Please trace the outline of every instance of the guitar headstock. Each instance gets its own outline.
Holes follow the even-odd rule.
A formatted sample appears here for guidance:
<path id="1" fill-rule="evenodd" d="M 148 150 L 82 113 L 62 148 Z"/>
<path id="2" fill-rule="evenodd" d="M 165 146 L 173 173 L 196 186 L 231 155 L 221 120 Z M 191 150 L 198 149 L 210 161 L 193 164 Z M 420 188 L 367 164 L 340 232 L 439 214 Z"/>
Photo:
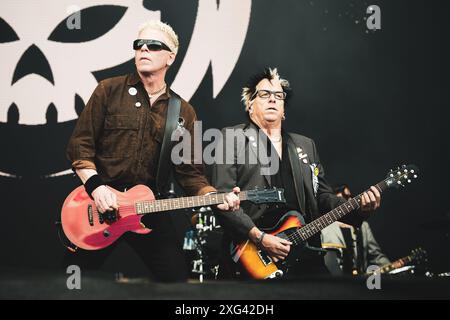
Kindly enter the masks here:
<path id="1" fill-rule="evenodd" d="M 260 189 L 248 190 L 247 193 L 247 200 L 255 204 L 272 203 L 286 203 L 286 201 L 284 195 L 284 189 L 278 188 L 275 188 L 271 189 Z"/>
<path id="2" fill-rule="evenodd" d="M 415 262 L 417 264 L 426 263 L 427 261 L 427 252 L 423 249 L 419 247 L 411 251 L 411 260 Z"/>
<path id="3" fill-rule="evenodd" d="M 403 165 L 395 169 L 390 170 L 385 180 L 387 186 L 390 187 L 396 187 L 394 188 L 404 187 L 409 184 L 413 181 L 418 178 L 419 171 L 417 167 L 413 165 Z"/>

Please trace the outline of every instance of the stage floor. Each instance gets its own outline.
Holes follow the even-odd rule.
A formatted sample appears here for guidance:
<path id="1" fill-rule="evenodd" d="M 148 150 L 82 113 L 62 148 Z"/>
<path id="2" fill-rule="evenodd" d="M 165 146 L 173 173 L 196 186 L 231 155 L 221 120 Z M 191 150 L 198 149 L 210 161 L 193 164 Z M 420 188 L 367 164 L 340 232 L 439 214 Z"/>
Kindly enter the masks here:
<path id="1" fill-rule="evenodd" d="M 117 281 L 115 275 L 109 274 L 87 273 L 81 275 L 81 289 L 69 290 L 67 286 L 68 275 L 40 271 L 30 272 L 20 272 L 2 271 L 0 277 L 0 299 L 147 299 L 170 300 L 241 300 L 316 299 L 450 299 L 450 278 L 440 278 L 403 277 L 395 279 L 381 278 L 380 289 L 368 289 L 366 279 L 360 278 L 337 278 L 327 277 L 286 280 L 255 281 L 241 282 L 215 281 L 211 280 L 200 283 L 195 280 L 188 283 L 176 283 L 170 284 L 156 283 L 140 278 L 134 278 Z"/>

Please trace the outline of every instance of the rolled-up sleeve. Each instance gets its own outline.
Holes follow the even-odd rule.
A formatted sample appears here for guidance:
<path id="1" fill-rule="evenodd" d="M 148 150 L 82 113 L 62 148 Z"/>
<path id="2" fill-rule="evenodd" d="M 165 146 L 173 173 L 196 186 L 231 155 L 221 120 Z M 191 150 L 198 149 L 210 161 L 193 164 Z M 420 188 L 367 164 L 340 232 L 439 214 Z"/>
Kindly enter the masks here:
<path id="1" fill-rule="evenodd" d="M 106 92 L 103 82 L 100 82 L 94 91 L 91 97 L 79 117 L 76 125 L 68 144 L 66 152 L 67 157 L 71 162 L 73 170 L 78 169 L 96 169 L 95 163 L 96 147 L 96 142 L 102 131 L 104 122 L 106 106 Z"/>

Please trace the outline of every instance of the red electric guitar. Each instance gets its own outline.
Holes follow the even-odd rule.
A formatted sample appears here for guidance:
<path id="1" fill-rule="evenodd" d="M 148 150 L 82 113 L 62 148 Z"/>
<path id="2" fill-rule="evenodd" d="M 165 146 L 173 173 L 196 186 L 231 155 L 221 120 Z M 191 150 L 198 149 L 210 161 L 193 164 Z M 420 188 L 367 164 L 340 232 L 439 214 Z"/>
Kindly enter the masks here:
<path id="1" fill-rule="evenodd" d="M 84 186 L 78 187 L 69 194 L 62 207 L 61 220 L 63 230 L 68 239 L 77 247 L 87 250 L 97 250 L 105 248 L 115 242 L 120 236 L 129 231 L 140 234 L 148 234 L 152 230 L 145 227 L 141 222 L 141 216 L 148 214 L 162 214 L 162 212 L 196 207 L 216 205 L 224 202 L 226 193 L 219 193 L 202 196 L 196 196 L 156 200 L 151 189 L 144 185 L 138 185 L 122 193 L 110 187 L 109 188 L 116 194 L 119 207 L 117 211 L 108 211 L 102 214 L 97 211 L 94 201 L 86 193 Z M 239 193 L 239 200 L 244 201 L 249 201 L 256 204 L 267 203 L 285 203 L 283 189 L 270 189 L 243 191 Z"/>
<path id="2" fill-rule="evenodd" d="M 354 210 L 359 208 L 362 194 L 360 194 L 320 217 L 312 222 L 305 224 L 301 215 L 295 211 L 291 211 L 285 214 L 273 228 L 264 231 L 268 234 L 274 235 L 289 240 L 305 254 L 308 253 L 306 248 L 307 240 L 318 233 L 323 229 L 346 215 Z M 290 262 L 291 254 L 281 263 L 274 263 L 268 254 L 249 240 L 233 245 L 231 254 L 239 269 L 251 278 L 258 279 L 276 278 L 282 276 L 288 270 Z M 412 165 L 404 166 L 395 170 L 391 170 L 386 178 L 374 186 L 381 192 L 391 187 L 403 187 L 418 177 L 418 169 Z M 301 253 L 299 261 L 301 264 Z"/>

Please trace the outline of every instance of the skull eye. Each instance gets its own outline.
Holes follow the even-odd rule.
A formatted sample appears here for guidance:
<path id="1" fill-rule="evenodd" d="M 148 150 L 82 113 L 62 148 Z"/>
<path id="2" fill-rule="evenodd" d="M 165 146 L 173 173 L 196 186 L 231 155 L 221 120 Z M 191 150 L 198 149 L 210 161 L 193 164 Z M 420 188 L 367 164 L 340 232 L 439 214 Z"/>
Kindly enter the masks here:
<path id="1" fill-rule="evenodd" d="M 109 5 L 105 5 L 103 6 L 93 6 L 74 13 L 68 16 L 62 21 L 58 25 L 53 31 L 47 40 L 58 42 L 67 43 L 77 43 L 90 41 L 100 37 L 109 31 L 118 23 L 125 13 L 128 7 Z M 68 28 L 72 21 L 76 21 L 78 16 L 79 25 L 74 28 Z"/>
<path id="2" fill-rule="evenodd" d="M 16 33 L 13 29 L 4 19 L 0 18 L 0 43 L 6 43 L 15 41 L 19 40 L 19 38 Z"/>

